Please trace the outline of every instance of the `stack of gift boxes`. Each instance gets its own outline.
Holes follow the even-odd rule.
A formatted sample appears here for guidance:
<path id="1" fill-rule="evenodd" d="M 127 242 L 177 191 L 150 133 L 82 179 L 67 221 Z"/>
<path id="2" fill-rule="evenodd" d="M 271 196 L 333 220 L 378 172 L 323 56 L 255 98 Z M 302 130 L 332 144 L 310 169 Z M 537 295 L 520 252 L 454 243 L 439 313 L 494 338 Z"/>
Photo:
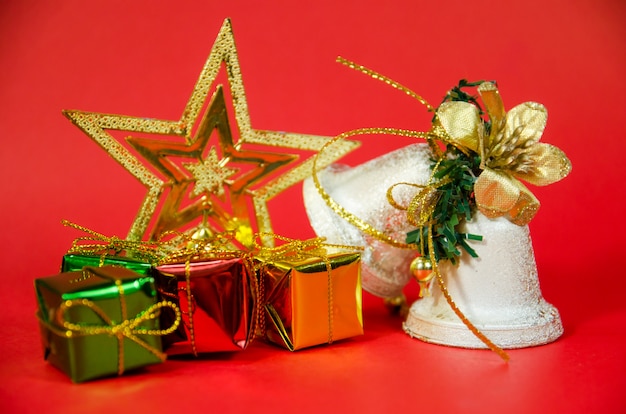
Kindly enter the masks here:
<path id="1" fill-rule="evenodd" d="M 174 250 L 155 245 L 152 258 L 139 260 L 133 258 L 133 243 L 124 251 L 111 252 L 111 246 L 106 239 L 97 255 L 93 244 L 86 250 L 76 243 L 63 258 L 60 274 L 34 280 L 39 307 L 38 314 L 45 359 L 63 371 L 76 383 L 105 376 L 118 375 L 131 369 L 166 361 L 166 355 L 192 355 L 200 357 L 208 353 L 245 350 L 257 337 L 293 351 L 362 334 L 360 256 L 358 252 L 341 252 L 334 246 L 325 246 L 319 238 L 308 241 L 293 240 L 273 248 L 237 249 L 229 245 L 214 246 L 208 243 Z"/>

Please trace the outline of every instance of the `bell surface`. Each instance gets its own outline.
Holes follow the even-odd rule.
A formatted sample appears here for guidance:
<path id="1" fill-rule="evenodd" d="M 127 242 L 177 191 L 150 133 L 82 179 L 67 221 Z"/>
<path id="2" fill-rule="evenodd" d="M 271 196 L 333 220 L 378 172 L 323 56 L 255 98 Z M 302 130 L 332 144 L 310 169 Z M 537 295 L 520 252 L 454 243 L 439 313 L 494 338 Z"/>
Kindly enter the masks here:
<path id="1" fill-rule="evenodd" d="M 406 233 L 415 228 L 406 221 L 406 212 L 396 209 L 388 203 L 386 192 L 388 188 L 399 182 L 425 184 L 430 175 L 429 160 L 431 154 L 427 144 L 414 144 L 389 153 L 360 165 L 352 168 L 335 164 L 319 172 L 319 179 L 324 190 L 342 207 L 374 228 L 387 234 L 401 242 L 405 241 Z M 417 253 L 413 250 L 396 248 L 365 233 L 355 227 L 328 207 L 319 194 L 311 178 L 304 181 L 303 189 L 304 203 L 311 225 L 318 236 L 326 238 L 328 243 L 366 247 L 362 255 L 362 285 L 365 290 L 379 297 L 390 298 L 402 295 L 402 290 L 412 277 L 409 268 Z M 419 189 L 408 186 L 399 186 L 394 191 L 395 200 L 406 206 Z"/>
<path id="2" fill-rule="evenodd" d="M 469 321 L 498 346 L 506 349 L 527 347 L 544 344 L 554 341 L 564 332 L 558 310 L 545 301 L 541 293 L 534 254 L 528 226 L 518 226 L 503 218 L 492 220 L 477 212 L 471 222 L 464 224 L 468 233 L 483 235 L 483 241 L 471 243 L 480 257 L 472 258 L 465 253 L 457 267 L 447 262 L 440 262 L 439 269 L 445 284 L 454 302 Z M 453 311 L 435 280 L 431 288 L 431 296 L 416 301 L 411 307 L 406 321 L 403 326 L 406 333 L 413 337 L 427 342 L 467 348 L 484 348 L 488 347 L 472 333 Z"/>

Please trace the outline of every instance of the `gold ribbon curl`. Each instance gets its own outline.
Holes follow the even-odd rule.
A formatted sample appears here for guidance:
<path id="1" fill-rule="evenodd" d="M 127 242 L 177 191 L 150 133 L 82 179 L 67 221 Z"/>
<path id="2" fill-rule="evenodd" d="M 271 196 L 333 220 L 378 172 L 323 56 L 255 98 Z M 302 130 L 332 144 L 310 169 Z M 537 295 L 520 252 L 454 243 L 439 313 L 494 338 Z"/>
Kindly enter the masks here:
<path id="1" fill-rule="evenodd" d="M 439 180 L 434 183 L 434 176 L 443 158 L 440 158 L 432 169 L 432 171 L 426 185 L 422 185 L 413 183 L 400 182 L 389 187 L 386 194 L 388 203 L 396 209 L 407 211 L 407 221 L 411 224 L 419 228 L 424 227 L 432 223 L 432 215 L 441 194 L 437 189 L 453 181 L 448 178 Z M 415 194 L 407 206 L 404 206 L 398 203 L 393 196 L 393 190 L 400 185 L 413 187 L 422 189 L 416 194 Z M 422 246 L 419 251 L 423 255 L 424 251 Z"/>
<path id="2" fill-rule="evenodd" d="M 327 309 L 328 319 L 328 344 L 333 343 L 333 311 L 334 305 L 332 277 L 332 265 L 327 254 L 327 248 L 331 248 L 347 250 L 362 250 L 362 246 L 351 246 L 325 243 L 326 238 L 321 237 L 304 240 L 293 239 L 275 234 L 262 232 L 256 235 L 254 239 L 254 245 L 256 256 L 264 261 L 256 267 L 260 269 L 268 263 L 274 263 L 282 261 L 289 261 L 300 260 L 310 258 L 319 258 L 324 261 L 327 273 L 327 301 L 328 305 Z M 259 307 L 258 312 L 260 319 L 260 335 L 265 335 L 265 315 L 262 309 L 265 305 L 265 297 L 263 277 L 259 277 L 259 284 L 262 302 Z M 269 247 L 263 245 L 257 242 L 258 238 L 265 239 L 269 238 L 281 240 L 286 243 L 279 246 Z"/>
<path id="3" fill-rule="evenodd" d="M 466 147 L 451 137 L 436 117 L 429 132 L 422 132 L 391 128 L 363 128 L 345 132 L 335 137 L 323 146 L 314 159 L 313 164 L 312 178 L 319 195 L 336 214 L 366 234 L 394 247 L 404 249 L 417 249 L 418 245 L 401 242 L 382 232 L 348 211 L 339 204 L 325 191 L 320 181 L 316 162 L 318 157 L 334 143 L 353 136 L 378 134 L 402 136 L 414 138 L 425 139 L 432 151 L 439 160 L 432 172 L 427 185 L 423 186 L 412 183 L 397 183 L 387 190 L 387 199 L 394 207 L 407 211 L 407 221 L 419 227 L 429 225 L 428 240 L 430 251 L 434 251 L 431 226 L 433 210 L 437 200 L 437 188 L 449 182 L 444 179 L 432 184 L 434 174 L 444 155 L 435 140 L 452 145 L 467 154 Z M 435 277 L 448 304 L 470 331 L 490 349 L 495 352 L 505 361 L 509 360 L 508 354 L 492 342 L 477 328 L 472 324 L 455 303 L 448 291 L 434 257 L 430 257 Z M 368 75 L 406 93 L 416 99 L 432 112 L 434 108 L 423 98 L 409 89 L 390 79 L 369 69 L 339 57 L 338 62 Z M 395 187 L 401 185 L 407 185 L 422 188 L 413 198 L 407 207 L 402 206 L 394 200 L 392 192 Z"/>
<path id="4" fill-rule="evenodd" d="M 79 237 L 74 240 L 67 254 L 76 254 L 100 256 L 100 267 L 104 264 L 104 260 L 110 253 L 117 254 L 123 251 L 130 253 L 131 256 L 153 263 L 158 259 L 159 255 L 158 251 L 159 243 L 142 241 L 136 241 L 121 239 L 115 236 L 110 237 L 64 219 L 62 222 L 63 226 L 70 227 L 85 232 L 88 236 Z"/>
<path id="5" fill-rule="evenodd" d="M 175 331 L 179 326 L 181 319 L 181 313 L 177 305 L 169 301 L 157 302 L 138 314 L 133 318 L 127 319 L 127 308 L 121 280 L 114 280 L 119 292 L 120 305 L 122 313 L 122 322 L 114 323 L 104 310 L 90 300 L 84 299 L 67 300 L 60 305 L 57 315 L 57 323 L 66 330 L 62 333 L 65 337 L 101 335 L 115 336 L 118 341 L 118 375 L 122 375 L 124 371 L 124 351 L 123 342 L 124 338 L 132 341 L 153 354 L 161 361 L 166 361 L 166 354 L 153 347 L 141 339 L 137 335 L 163 336 Z M 69 308 L 81 306 L 91 309 L 107 325 L 83 325 L 70 322 L 65 319 L 65 313 Z M 166 329 L 148 329 L 139 327 L 143 323 L 158 318 L 161 308 L 170 307 L 174 312 L 176 317 L 172 325 Z"/>

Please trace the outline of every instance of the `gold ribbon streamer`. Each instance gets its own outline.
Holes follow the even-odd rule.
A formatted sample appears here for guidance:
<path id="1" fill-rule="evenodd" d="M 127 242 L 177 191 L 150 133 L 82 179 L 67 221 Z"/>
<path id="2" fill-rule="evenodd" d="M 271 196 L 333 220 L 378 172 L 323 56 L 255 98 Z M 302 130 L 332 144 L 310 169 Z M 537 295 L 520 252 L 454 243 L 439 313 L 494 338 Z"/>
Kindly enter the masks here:
<path id="1" fill-rule="evenodd" d="M 428 112 L 434 112 L 435 108 L 427 102 L 424 98 L 408 88 L 393 80 L 364 66 L 356 64 L 356 63 L 339 56 L 336 61 L 354 70 L 358 71 L 367 75 L 405 93 L 407 95 L 415 99 L 427 108 Z M 442 135 L 434 130 L 426 134 L 431 135 L 435 135 L 428 138 L 425 138 L 431 150 L 438 158 L 442 155 L 442 151 L 434 142 L 433 138 L 436 139 L 438 135 Z"/>
<path id="2" fill-rule="evenodd" d="M 389 128 L 365 128 L 353 130 L 340 134 L 324 145 L 313 160 L 312 178 L 316 189 L 323 200 L 335 213 L 366 234 L 397 248 L 408 249 L 417 249 L 417 245 L 400 242 L 380 231 L 346 210 L 329 195 L 322 186 L 318 174 L 316 159 L 334 143 L 340 140 L 359 135 L 378 134 L 383 134 L 425 139 L 433 152 L 440 161 L 436 164 L 426 186 L 410 183 L 398 183 L 387 190 L 387 198 L 393 206 L 402 210 L 407 210 L 407 220 L 411 223 L 418 226 L 429 225 L 428 237 L 429 251 L 434 251 L 431 228 L 432 210 L 436 201 L 436 188 L 445 184 L 447 180 L 440 180 L 437 184 L 432 184 L 434 174 L 443 156 L 439 147 L 435 143 L 435 139 L 453 145 L 462 151 L 467 152 L 465 148 L 449 136 L 444 128 L 436 118 L 429 132 L 420 132 L 408 130 Z M 449 293 L 441 275 L 434 257 L 430 257 L 431 262 L 436 279 L 447 302 L 455 313 L 474 335 L 504 360 L 508 362 L 509 357 L 504 351 L 492 342 L 477 328 L 473 325 L 456 305 Z M 339 57 L 338 62 L 362 72 L 395 88 L 401 90 L 427 107 L 429 111 L 433 111 L 433 107 L 420 96 L 394 81 L 373 71 Z M 423 188 L 411 201 L 408 207 L 400 206 L 393 198 L 393 188 L 398 185 L 407 185 Z"/>
<path id="3" fill-rule="evenodd" d="M 198 355 L 195 338 L 194 319 L 195 306 L 194 303 L 195 300 L 191 292 L 190 267 L 190 262 L 188 259 L 185 263 L 185 281 L 186 283 L 185 288 L 187 297 L 189 324 L 190 341 L 192 346 L 192 352 L 195 357 L 199 356 Z"/>
<path id="4" fill-rule="evenodd" d="M 332 277 L 332 265 L 326 251 L 326 248 L 332 248 L 350 250 L 362 250 L 361 246 L 349 246 L 345 245 L 324 243 L 326 239 L 321 237 L 304 240 L 293 239 L 271 233 L 260 232 L 254 237 L 254 247 L 258 257 L 262 259 L 265 263 L 275 263 L 280 261 L 299 260 L 307 258 L 319 258 L 323 260 L 325 264 L 327 273 L 327 284 L 328 344 L 333 343 L 333 313 L 334 303 Z M 268 238 L 282 240 L 285 244 L 274 247 L 263 246 L 256 241 L 260 238 L 263 239 Z M 261 309 L 265 304 L 259 308 L 260 323 L 261 329 L 260 335 L 264 335 L 265 331 L 265 316 Z M 260 291 L 264 293 L 263 277 L 260 277 Z M 265 297 L 261 296 L 263 302 L 265 302 Z"/>
<path id="5" fill-rule="evenodd" d="M 381 81 L 391 86 L 396 89 L 400 90 L 405 93 L 409 96 L 414 98 L 427 107 L 428 111 L 434 112 L 435 108 L 434 108 L 422 97 L 413 91 L 385 76 L 361 65 L 359 65 L 340 56 L 336 60 L 336 61 L 350 68 L 361 72 L 367 75 L 376 80 Z"/>
<path id="6" fill-rule="evenodd" d="M 458 307 L 452 298 L 443 279 L 439 270 L 437 261 L 432 254 L 430 258 L 433 272 L 441 291 L 449 305 L 454 312 L 472 333 L 486 345 L 491 350 L 499 355 L 505 362 L 509 362 L 509 355 L 485 336 L 476 326 L 472 324 Z M 434 244 L 432 234 L 432 227 L 429 225 L 428 232 L 428 241 L 429 251 L 434 251 Z"/>
<path id="7" fill-rule="evenodd" d="M 163 336 L 175 331 L 179 326 L 181 319 L 181 314 L 177 305 L 169 301 L 162 301 L 154 304 L 129 320 L 126 315 L 126 304 L 124 294 L 120 279 L 115 281 L 120 294 L 120 305 L 122 313 L 122 321 L 116 325 L 102 309 L 91 300 L 85 299 L 68 300 L 60 304 L 56 322 L 65 329 L 64 336 L 69 337 L 76 335 L 104 335 L 115 336 L 118 341 L 118 375 L 122 375 L 124 371 L 124 353 L 123 342 L 124 338 L 131 340 L 153 354 L 162 361 L 166 360 L 166 355 L 136 336 L 139 335 Z M 83 306 L 89 308 L 107 324 L 99 326 L 87 326 L 65 321 L 65 312 L 69 309 L 78 306 Z M 139 327 L 142 323 L 158 318 L 161 308 L 168 307 L 174 310 L 176 318 L 173 324 L 168 329 L 148 329 Z"/>
<path id="8" fill-rule="evenodd" d="M 331 145 L 338 141 L 351 137 L 361 135 L 383 134 L 427 139 L 427 133 L 391 128 L 363 128 L 343 133 L 335 137 L 323 146 L 313 160 L 313 165 L 312 178 L 319 195 L 332 210 L 338 215 L 363 232 L 383 242 L 395 247 L 403 249 L 415 249 L 415 245 L 398 241 L 381 231 L 375 228 L 355 215 L 349 212 L 335 201 L 325 190 L 321 184 L 319 177 L 319 172 L 317 166 L 317 158 L 321 156 Z"/>
<path id="9" fill-rule="evenodd" d="M 136 241 L 121 239 L 115 236 L 110 237 L 74 223 L 64 219 L 62 223 L 64 226 L 73 228 L 87 233 L 89 236 L 78 237 L 72 243 L 72 245 L 68 251 L 68 254 L 75 254 L 96 255 L 100 256 L 100 266 L 104 265 L 104 259 L 111 251 L 118 253 L 122 251 L 126 251 L 139 258 L 151 262 L 155 262 L 159 256 L 158 251 L 159 243 L 140 241 Z"/>
<path id="10" fill-rule="evenodd" d="M 392 246 L 403 249 L 416 249 L 415 245 L 402 242 L 395 239 L 372 226 L 346 210 L 333 199 L 324 189 L 320 182 L 317 167 L 317 158 L 337 141 L 360 135 L 372 135 L 377 134 L 401 136 L 426 140 L 432 152 L 439 160 L 443 154 L 436 141 L 457 145 L 450 138 L 443 127 L 436 121 L 428 132 L 391 128 L 363 128 L 345 132 L 335 137 L 323 146 L 313 160 L 313 171 L 312 176 L 314 184 L 320 196 L 335 213 L 366 234 Z M 421 96 L 402 85 L 372 70 L 338 56 L 337 62 L 358 71 L 395 88 L 416 99 L 432 113 L 435 109 Z M 417 206 L 413 205 L 410 210 L 416 214 Z M 415 203 L 420 203 L 419 199 L 415 199 Z M 393 198 L 388 195 L 388 200 Z"/>

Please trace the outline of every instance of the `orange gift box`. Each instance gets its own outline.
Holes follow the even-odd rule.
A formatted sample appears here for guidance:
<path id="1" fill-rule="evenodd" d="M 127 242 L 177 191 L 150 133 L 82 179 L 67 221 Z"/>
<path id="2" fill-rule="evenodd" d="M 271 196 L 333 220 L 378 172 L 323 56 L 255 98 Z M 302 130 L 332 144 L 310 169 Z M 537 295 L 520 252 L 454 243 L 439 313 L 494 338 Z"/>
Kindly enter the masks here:
<path id="1" fill-rule="evenodd" d="M 261 295 L 264 299 L 264 312 L 261 329 L 261 334 L 269 341 L 284 347 L 292 351 L 363 334 L 362 297 L 360 266 L 361 253 L 339 253 L 321 257 L 310 257 L 296 260 L 266 261 L 256 258 Z"/>

